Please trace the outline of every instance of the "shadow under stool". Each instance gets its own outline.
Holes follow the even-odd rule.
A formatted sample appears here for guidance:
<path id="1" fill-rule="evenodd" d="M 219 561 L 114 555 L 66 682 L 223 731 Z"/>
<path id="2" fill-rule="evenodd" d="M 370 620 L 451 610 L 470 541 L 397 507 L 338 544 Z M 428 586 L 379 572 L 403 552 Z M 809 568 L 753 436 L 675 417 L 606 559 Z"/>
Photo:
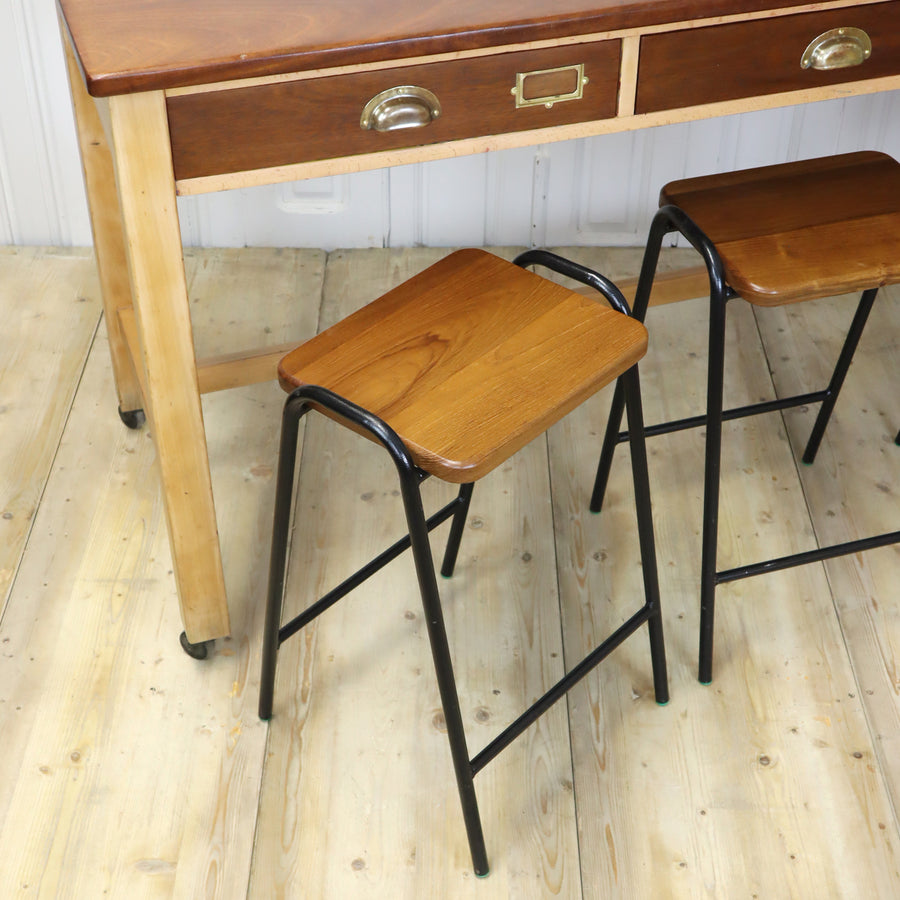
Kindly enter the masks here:
<path id="1" fill-rule="evenodd" d="M 265 625 L 259 715 L 271 718 L 278 646 L 408 548 L 412 550 L 474 870 L 485 876 L 488 864 L 473 777 L 625 639 L 647 623 L 656 701 L 668 701 L 666 666 L 637 365 L 647 348 L 646 328 L 632 316 L 617 287 L 597 273 L 545 251 L 528 251 L 511 263 L 481 250 L 462 250 L 452 254 L 287 354 L 279 366 L 279 380 L 289 395 L 284 410 L 277 480 L 270 575 Z M 633 433 L 632 467 L 644 588 L 642 604 L 631 616 L 473 758 L 469 755 L 428 535 L 440 523 L 451 521 L 440 574 L 452 575 L 474 483 L 603 387 L 618 378 Z M 300 418 L 313 408 L 385 449 L 396 467 L 409 534 L 286 624 L 281 624 Z M 427 518 L 419 485 L 430 476 L 461 486 L 455 499 Z M 525 269 L 538 264 L 598 290 L 598 299 L 586 297 Z"/>
<path id="2" fill-rule="evenodd" d="M 660 193 L 660 207 L 652 222 L 634 303 L 634 317 L 644 321 L 663 239 L 672 232 L 681 233 L 702 256 L 709 274 L 710 295 L 707 414 L 646 427 L 646 436 L 706 425 L 700 599 L 699 681 L 709 683 L 712 679 L 715 590 L 719 584 L 898 542 L 898 531 L 720 571 L 716 570 L 722 421 L 814 403 L 822 403 L 801 460 L 812 464 L 879 287 L 900 282 L 900 163 L 878 152 L 860 152 L 687 179 L 667 184 Z M 828 386 L 814 392 L 723 410 L 726 304 L 737 296 L 758 307 L 771 307 L 858 291 L 863 292 Z M 622 388 L 616 388 L 591 502 L 592 512 L 601 508 L 616 444 L 636 437 L 634 429 L 619 432 L 623 405 Z"/>

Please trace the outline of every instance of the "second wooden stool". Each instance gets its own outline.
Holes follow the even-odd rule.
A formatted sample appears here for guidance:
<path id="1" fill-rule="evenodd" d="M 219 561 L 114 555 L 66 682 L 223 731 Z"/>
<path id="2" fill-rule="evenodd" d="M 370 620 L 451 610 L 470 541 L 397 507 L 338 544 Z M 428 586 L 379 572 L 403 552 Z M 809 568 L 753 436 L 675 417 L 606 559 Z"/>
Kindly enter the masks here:
<path id="1" fill-rule="evenodd" d="M 704 258 L 710 277 L 710 304 L 707 415 L 647 427 L 648 436 L 706 425 L 706 437 L 700 597 L 699 679 L 706 684 L 712 680 L 715 587 L 719 584 L 900 541 L 899 531 L 724 570 L 716 570 L 722 421 L 819 402 L 821 406 L 802 458 L 806 464 L 813 461 L 879 287 L 900 282 L 900 164 L 883 153 L 861 152 L 676 181 L 662 188 L 659 209 L 652 224 L 634 304 L 634 317 L 644 321 L 662 241 L 670 232 L 680 232 Z M 723 411 L 726 303 L 737 296 L 759 307 L 770 307 L 862 290 L 863 293 L 828 386 L 822 390 Z M 621 389 L 614 398 L 590 509 L 600 510 L 615 446 L 635 431 L 618 433 L 623 401 Z"/>

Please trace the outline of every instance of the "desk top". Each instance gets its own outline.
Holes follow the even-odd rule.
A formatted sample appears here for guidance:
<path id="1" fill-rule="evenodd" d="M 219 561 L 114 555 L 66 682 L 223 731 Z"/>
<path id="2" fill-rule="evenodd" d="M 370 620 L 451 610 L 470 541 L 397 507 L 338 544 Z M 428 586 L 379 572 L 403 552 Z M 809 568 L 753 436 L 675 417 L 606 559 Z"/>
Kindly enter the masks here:
<path id="1" fill-rule="evenodd" d="M 107 96 L 339 66 L 485 48 L 714 17 L 809 5 L 808 0 L 477 0 L 147 0 L 57 0 L 92 95 Z"/>

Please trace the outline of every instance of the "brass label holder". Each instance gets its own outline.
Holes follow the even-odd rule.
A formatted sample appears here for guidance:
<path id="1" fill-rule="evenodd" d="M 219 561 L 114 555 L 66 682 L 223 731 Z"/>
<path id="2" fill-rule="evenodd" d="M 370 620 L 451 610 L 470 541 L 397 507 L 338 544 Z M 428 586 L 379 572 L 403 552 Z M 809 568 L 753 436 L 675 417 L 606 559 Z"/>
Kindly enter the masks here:
<path id="1" fill-rule="evenodd" d="M 584 73 L 584 63 L 516 74 L 516 85 L 510 91 L 514 97 L 516 109 L 538 106 L 543 106 L 549 109 L 557 103 L 582 99 L 584 86 L 590 82 Z"/>

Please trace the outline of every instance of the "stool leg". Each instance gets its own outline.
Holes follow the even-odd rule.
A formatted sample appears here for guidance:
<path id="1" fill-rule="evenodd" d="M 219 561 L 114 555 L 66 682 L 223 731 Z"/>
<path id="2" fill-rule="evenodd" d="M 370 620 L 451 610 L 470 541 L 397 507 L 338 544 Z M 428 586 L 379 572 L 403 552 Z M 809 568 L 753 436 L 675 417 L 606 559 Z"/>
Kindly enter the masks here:
<path id="1" fill-rule="evenodd" d="M 803 464 L 811 464 L 814 460 L 849 367 L 878 291 L 877 287 L 863 292 L 826 392 L 826 398 L 822 403 L 802 457 Z"/>
<path id="2" fill-rule="evenodd" d="M 624 394 L 621 378 L 617 380 L 612 400 L 589 508 L 591 512 L 597 513 L 601 511 L 615 450 L 618 443 L 622 417 L 625 405 Z M 651 226 L 643 258 L 634 300 L 632 317 L 643 323 L 646 315 L 663 239 L 672 230 L 672 226 L 666 216 L 656 215 Z"/>
<path id="3" fill-rule="evenodd" d="M 700 609 L 699 680 L 705 684 L 711 683 L 712 677 L 713 641 L 715 594 L 717 579 L 717 545 L 721 452 L 721 439 L 723 404 L 724 358 L 726 303 L 724 298 L 713 294 L 710 306 L 706 436 L 701 562 Z"/>
<path id="4" fill-rule="evenodd" d="M 448 578 L 452 576 L 454 569 L 474 487 L 472 483 L 460 485 L 457 501 L 457 508 L 453 515 L 452 521 L 441 569 L 441 576 Z"/>
<path id="5" fill-rule="evenodd" d="M 436 578 L 418 480 L 412 471 L 406 470 L 397 465 L 402 494 L 420 591 L 422 599 L 453 764 L 475 873 L 480 876 L 488 875 L 489 869 L 483 833 L 474 786 L 474 772 L 470 762 Z"/>
<path id="6" fill-rule="evenodd" d="M 647 621 L 648 626 L 656 703 L 665 704 L 669 699 L 664 639 L 660 606 L 658 576 L 643 418 L 638 370 L 635 366 L 620 377 L 627 408 L 630 439 L 631 460 L 646 605 L 652 612 Z"/>
<path id="7" fill-rule="evenodd" d="M 276 488 L 275 507 L 266 612 L 263 636 L 261 681 L 259 703 L 259 717 L 268 720 L 272 714 L 273 697 L 283 599 L 286 564 L 299 427 L 300 420 L 309 408 L 306 403 L 293 397 L 288 397 L 283 412 Z"/>
<path id="8" fill-rule="evenodd" d="M 598 513 L 602 510 L 602 506 L 616 448 L 619 442 L 618 438 L 625 402 L 621 376 L 616 383 L 609 413 L 589 507 L 591 512 Z"/>

